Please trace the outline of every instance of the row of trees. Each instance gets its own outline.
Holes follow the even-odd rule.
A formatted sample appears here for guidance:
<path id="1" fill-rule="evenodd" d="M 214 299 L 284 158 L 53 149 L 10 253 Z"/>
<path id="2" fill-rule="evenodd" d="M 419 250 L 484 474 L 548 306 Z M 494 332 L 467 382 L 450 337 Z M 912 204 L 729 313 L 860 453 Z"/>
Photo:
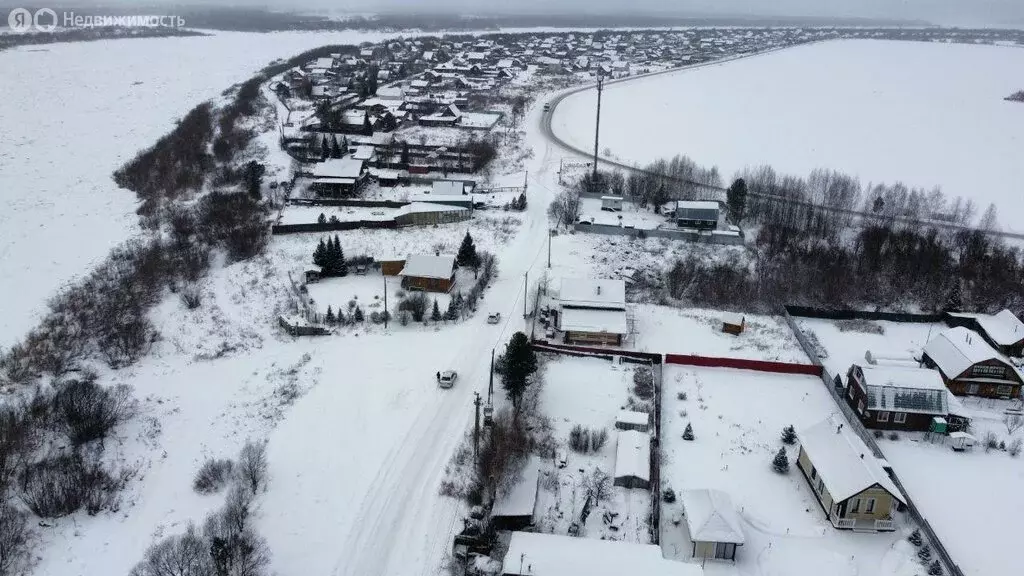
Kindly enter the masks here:
<path id="1" fill-rule="evenodd" d="M 321 268 L 321 275 L 325 277 L 342 277 L 348 275 L 348 268 L 338 235 L 335 235 L 333 239 L 321 239 L 313 254 L 313 260 L 314 264 Z"/>

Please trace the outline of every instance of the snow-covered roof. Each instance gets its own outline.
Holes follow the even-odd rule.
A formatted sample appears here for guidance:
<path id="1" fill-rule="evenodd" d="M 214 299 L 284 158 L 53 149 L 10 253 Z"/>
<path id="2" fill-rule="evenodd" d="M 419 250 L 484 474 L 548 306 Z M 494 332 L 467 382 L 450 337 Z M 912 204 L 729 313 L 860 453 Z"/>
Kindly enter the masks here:
<path id="1" fill-rule="evenodd" d="M 967 418 L 973 418 L 973 412 L 967 409 L 961 401 L 952 392 L 947 389 L 946 394 L 947 410 L 947 414 Z"/>
<path id="2" fill-rule="evenodd" d="M 465 186 L 464 183 L 460 181 L 455 181 L 439 180 L 433 182 L 431 192 L 432 194 L 445 195 L 463 195 Z"/>
<path id="3" fill-rule="evenodd" d="M 644 480 L 650 480 L 650 439 L 649 434 L 633 430 L 618 431 L 614 478 L 629 477 L 635 477 Z"/>
<path id="4" fill-rule="evenodd" d="M 397 212 L 399 214 L 434 212 L 452 212 L 467 211 L 468 209 L 460 206 L 456 206 L 435 202 L 418 202 L 414 201 L 399 208 Z"/>
<path id="5" fill-rule="evenodd" d="M 598 309 L 587 309 L 565 308 L 560 315 L 559 324 L 561 330 L 569 332 L 582 332 L 624 334 L 628 332 L 626 313 L 622 310 Z"/>
<path id="6" fill-rule="evenodd" d="M 975 319 L 983 331 L 997 344 L 1001 346 L 1009 346 L 1024 340 L 1024 325 L 1018 317 L 1008 310 L 1005 309 L 995 315 L 966 313 L 950 313 L 950 316 Z"/>
<path id="7" fill-rule="evenodd" d="M 560 576 L 575 575 L 598 576 L 624 576 L 636 574 L 646 576 L 703 576 L 703 569 L 697 564 L 668 560 L 663 557 L 660 546 L 656 545 L 538 533 L 513 532 L 501 572 L 505 575 L 522 576 Z"/>
<path id="8" fill-rule="evenodd" d="M 363 161 L 350 158 L 332 158 L 316 164 L 311 168 L 311 175 L 315 178 L 358 178 L 361 174 L 363 166 Z"/>
<path id="9" fill-rule="evenodd" d="M 359 160 L 363 161 L 371 159 L 374 153 L 374 147 L 361 145 L 356 147 L 355 151 L 351 154 L 351 158 L 355 160 Z"/>
<path id="10" fill-rule="evenodd" d="M 493 517 L 506 516 L 532 516 L 536 505 L 539 477 L 539 463 L 535 458 L 531 457 L 522 473 L 521 477 L 517 483 L 509 489 L 498 494 L 492 513 Z"/>
<path id="11" fill-rule="evenodd" d="M 639 412 L 627 410 L 620 410 L 618 415 L 616 421 L 624 424 L 641 425 L 645 426 L 649 424 L 649 414 L 644 412 Z"/>
<path id="12" fill-rule="evenodd" d="M 864 375 L 864 380 L 868 401 L 868 408 L 872 410 L 892 410 L 942 415 L 948 414 L 946 398 L 948 391 L 939 373 L 934 370 L 913 367 L 891 366 L 867 366 L 861 368 Z"/>
<path id="13" fill-rule="evenodd" d="M 691 540 L 698 542 L 717 542 L 743 544 L 744 538 L 739 517 L 728 494 L 723 491 L 708 489 L 681 490 L 680 500 L 684 509 Z"/>
<path id="14" fill-rule="evenodd" d="M 408 257 L 405 262 L 403 269 L 399 275 L 405 277 L 431 278 L 434 279 L 447 279 L 451 278 L 455 263 L 456 257 L 453 255 L 443 255 L 415 254 Z"/>
<path id="15" fill-rule="evenodd" d="M 567 278 L 562 280 L 559 295 L 561 306 L 588 308 L 621 309 L 625 309 L 625 284 L 624 280 L 608 279 L 573 279 Z"/>
<path id="16" fill-rule="evenodd" d="M 827 488 L 829 493 L 836 502 L 841 502 L 876 484 L 880 486 L 901 501 L 905 501 L 903 496 L 870 450 L 852 430 L 849 424 L 839 417 L 832 417 L 799 432 L 798 436 L 802 449 L 807 453 L 812 464 Z"/>
<path id="17" fill-rule="evenodd" d="M 978 363 L 995 359 L 1000 361 L 1012 369 L 1011 365 L 980 336 L 974 332 L 963 327 L 954 327 L 939 334 L 926 345 L 924 351 L 946 376 L 951 379 L 960 376 L 972 366 Z"/>
<path id="18" fill-rule="evenodd" d="M 388 87 L 379 88 L 376 94 L 377 98 L 382 99 L 400 99 L 404 98 L 404 91 L 399 87 L 394 86 Z"/>
<path id="19" fill-rule="evenodd" d="M 723 322 L 730 325 L 741 326 L 744 322 L 744 317 L 742 314 L 733 312 L 724 312 L 723 315 Z"/>
<path id="20" fill-rule="evenodd" d="M 712 201 L 677 201 L 676 204 L 677 209 L 716 210 L 720 209 L 718 202 Z"/>

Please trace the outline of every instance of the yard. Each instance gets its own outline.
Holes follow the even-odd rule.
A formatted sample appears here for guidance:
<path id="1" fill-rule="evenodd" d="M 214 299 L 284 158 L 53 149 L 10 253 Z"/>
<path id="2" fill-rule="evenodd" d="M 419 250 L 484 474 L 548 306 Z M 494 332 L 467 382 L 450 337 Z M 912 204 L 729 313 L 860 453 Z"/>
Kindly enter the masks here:
<path id="1" fill-rule="evenodd" d="M 612 363 L 602 359 L 549 356 L 545 364 L 545 383 L 541 395 L 542 408 L 551 421 L 555 439 L 568 455 L 566 468 L 558 469 L 546 463 L 547 472 L 542 475 L 536 514 L 540 532 L 567 534 L 574 519 L 580 515 L 586 499 L 585 482 L 598 469 L 612 476 L 615 469 L 617 432 L 614 425 L 619 411 L 626 406 L 630 396 L 634 365 Z M 651 498 L 649 490 L 611 487 L 610 498 L 594 506 L 580 532 L 582 537 L 611 539 L 642 543 L 651 543 L 650 527 Z M 607 442 L 597 451 L 584 454 L 568 449 L 568 442 L 571 431 L 577 424 L 594 431 L 605 430 L 608 434 Z"/>
<path id="2" fill-rule="evenodd" d="M 865 364 L 865 352 L 894 359 L 899 358 L 910 362 L 919 357 L 925 345 L 929 340 L 948 328 L 944 323 L 908 323 L 884 321 L 836 321 L 823 319 L 797 318 L 797 322 L 801 329 L 826 352 L 821 361 L 832 375 L 839 374 L 844 376 L 853 363 Z"/>
<path id="3" fill-rule="evenodd" d="M 621 201 L 622 210 L 616 211 L 607 211 L 602 209 L 602 200 L 594 198 L 582 198 L 580 206 L 580 219 L 588 221 L 594 224 L 630 226 L 637 229 L 649 230 L 657 228 L 666 223 L 666 219 L 662 216 L 655 214 L 651 211 L 637 206 L 627 201 Z"/>
<path id="4" fill-rule="evenodd" d="M 791 470 L 785 475 L 776 473 L 770 464 L 781 443 L 780 436 L 783 426 L 794 425 L 798 431 L 826 418 L 838 409 L 819 379 L 809 376 L 780 375 L 728 369 L 698 368 L 669 365 L 664 366 L 662 398 L 662 489 L 672 488 L 678 495 L 679 490 L 713 488 L 728 492 L 740 516 L 745 544 L 737 550 L 736 562 L 708 561 L 704 569 L 709 576 L 720 574 L 808 576 L 828 575 L 916 576 L 922 569 L 912 558 L 912 546 L 905 541 L 906 527 L 889 534 L 868 534 L 834 530 L 795 463 L 799 446 L 787 447 Z M 679 501 L 662 504 L 662 547 L 666 557 L 684 560 L 691 558 L 692 547 Z M 688 423 L 692 425 L 694 441 L 681 439 Z"/>

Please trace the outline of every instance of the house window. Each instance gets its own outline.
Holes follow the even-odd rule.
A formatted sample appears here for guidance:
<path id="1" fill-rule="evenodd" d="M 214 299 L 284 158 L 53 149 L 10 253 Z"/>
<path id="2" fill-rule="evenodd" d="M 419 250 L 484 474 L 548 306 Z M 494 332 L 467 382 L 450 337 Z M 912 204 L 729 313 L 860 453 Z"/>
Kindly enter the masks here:
<path id="1" fill-rule="evenodd" d="M 851 399 L 854 398 L 853 386 L 853 382 L 851 381 L 847 383 L 848 395 Z"/>
<path id="2" fill-rule="evenodd" d="M 979 384 L 973 383 L 972 383 L 968 385 L 967 389 L 967 393 L 973 395 L 978 393 L 979 391 Z"/>
<path id="3" fill-rule="evenodd" d="M 848 513 L 855 514 L 860 512 L 860 502 L 861 502 L 860 498 L 852 498 L 850 506 Z"/>
<path id="4" fill-rule="evenodd" d="M 817 478 L 816 468 L 812 465 L 811 474 L 811 479 L 813 480 Z"/>
<path id="5" fill-rule="evenodd" d="M 870 514 L 874 512 L 875 510 L 875 499 L 873 498 L 868 498 L 868 504 L 866 508 L 864 508 L 864 513 L 866 514 Z"/>
<path id="6" fill-rule="evenodd" d="M 1002 378 L 1005 376 L 1005 367 L 1001 366 L 981 365 L 975 365 L 972 370 L 973 375 L 978 376 Z"/>
<path id="7" fill-rule="evenodd" d="M 880 422 L 888 422 L 889 418 L 889 412 L 887 411 L 879 411 L 877 415 L 877 420 Z"/>
<path id="8" fill-rule="evenodd" d="M 824 486 L 823 482 L 821 478 L 818 479 L 817 487 L 817 491 L 821 494 L 824 490 Z"/>
<path id="9" fill-rule="evenodd" d="M 1012 392 L 1012 387 L 1008 385 L 1001 385 L 997 387 L 997 395 L 1002 396 L 1009 396 Z"/>
<path id="10" fill-rule="evenodd" d="M 865 405 L 862 399 L 858 402 L 858 412 L 862 414 L 864 413 Z"/>
<path id="11" fill-rule="evenodd" d="M 894 413 L 893 422 L 899 424 L 905 423 L 907 414 L 902 412 Z"/>

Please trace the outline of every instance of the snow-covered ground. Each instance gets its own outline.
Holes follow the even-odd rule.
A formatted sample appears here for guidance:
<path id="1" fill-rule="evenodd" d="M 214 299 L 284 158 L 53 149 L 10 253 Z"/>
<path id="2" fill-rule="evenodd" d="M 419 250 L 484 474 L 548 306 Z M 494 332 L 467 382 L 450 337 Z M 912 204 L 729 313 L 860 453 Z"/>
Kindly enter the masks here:
<path id="1" fill-rule="evenodd" d="M 845 380 L 846 373 L 853 363 L 866 364 L 865 355 L 869 350 L 875 356 L 887 357 L 892 360 L 901 359 L 911 365 L 914 358 L 919 358 L 924 347 L 929 340 L 948 328 L 944 323 L 906 323 L 883 321 L 850 323 L 823 319 L 797 318 L 797 323 L 812 341 L 816 338 L 827 355 L 822 358 L 822 363 L 832 375 L 841 374 Z M 855 326 L 860 328 L 843 330 L 842 326 Z M 864 331 L 864 327 L 868 327 L 881 333 Z"/>
<path id="2" fill-rule="evenodd" d="M 594 198 L 584 198 L 581 202 L 581 220 L 587 220 L 596 224 L 631 226 L 637 229 L 654 229 L 666 223 L 666 218 L 628 202 L 622 202 L 622 211 L 607 211 L 602 209 L 602 200 Z"/>
<path id="3" fill-rule="evenodd" d="M 114 170 L 169 131 L 178 118 L 203 101 L 215 98 L 229 86 L 247 79 L 275 59 L 286 58 L 327 43 L 353 43 L 385 37 L 380 33 L 281 33 L 265 34 L 216 32 L 213 36 L 115 40 L 17 47 L 0 53 L 0 66 L 6 78 L 0 103 L 0 166 L 0 181 L 5 207 L 0 214 L 0 294 L 5 304 L 0 320 L 0 349 L 17 341 L 34 325 L 47 300 L 61 285 L 91 269 L 114 246 L 137 232 L 135 194 L 118 188 L 110 177 Z"/>
<path id="4" fill-rule="evenodd" d="M 626 407 L 632 385 L 634 365 L 612 363 L 606 360 L 549 355 L 544 370 L 544 386 L 540 397 L 542 410 L 551 421 L 555 441 L 568 455 L 566 468 L 553 470 L 554 480 L 543 484 L 538 498 L 537 519 L 540 531 L 565 535 L 582 510 L 586 496 L 583 479 L 598 469 L 612 476 L 615 470 L 617 432 L 615 422 L 619 411 Z M 642 543 L 651 543 L 649 516 L 651 509 L 651 494 L 648 490 L 613 487 L 610 500 L 599 503 L 592 510 L 580 532 L 583 537 L 621 540 Z M 583 454 L 568 449 L 569 432 L 578 424 L 592 431 L 607 430 L 608 441 L 600 451 Z M 613 522 L 605 522 L 605 512 L 617 513 Z"/>
<path id="5" fill-rule="evenodd" d="M 761 373 L 738 370 L 664 366 L 662 400 L 662 485 L 677 492 L 687 489 L 714 488 L 728 492 L 739 513 L 746 542 L 737 551 L 736 564 L 708 561 L 704 568 L 708 576 L 775 574 L 793 576 L 837 575 L 912 576 L 921 573 L 921 566 L 912 560 L 912 547 L 904 539 L 904 527 L 891 534 L 867 534 L 836 530 L 830 525 L 807 483 L 796 466 L 797 446 L 788 449 L 791 466 L 788 475 L 775 474 L 770 464 L 781 443 L 780 436 L 783 426 L 794 425 L 798 430 L 821 421 L 838 410 L 819 378 Z M 672 521 L 682 513 L 679 500 L 673 504 L 663 504 L 661 545 L 666 557 L 688 559 L 692 552 L 684 520 L 677 525 Z M 688 422 L 692 424 L 695 440 L 686 441 L 681 438 Z"/>
<path id="6" fill-rule="evenodd" d="M 1021 88 L 1019 71 L 1024 68 L 1024 51 L 1017 47 L 855 40 L 846 40 L 807 45 L 676 73 L 609 85 L 602 98 L 601 148 L 617 159 L 641 164 L 684 153 L 702 165 L 719 167 L 726 178 L 746 166 L 769 164 L 780 172 L 805 176 L 815 168 L 838 169 L 859 177 L 862 183 L 897 182 L 928 189 L 940 185 L 946 193 L 974 199 L 982 208 L 991 201 L 1000 207 L 1004 227 L 1021 230 L 1014 217 L 1024 212 L 1024 199 L 1010 183 L 1024 181 L 1024 162 L 1019 161 L 1024 122 L 1020 104 L 1002 100 Z M 586 151 L 593 143 L 595 92 L 587 91 L 568 97 L 554 112 L 552 128 L 561 137 Z"/>

